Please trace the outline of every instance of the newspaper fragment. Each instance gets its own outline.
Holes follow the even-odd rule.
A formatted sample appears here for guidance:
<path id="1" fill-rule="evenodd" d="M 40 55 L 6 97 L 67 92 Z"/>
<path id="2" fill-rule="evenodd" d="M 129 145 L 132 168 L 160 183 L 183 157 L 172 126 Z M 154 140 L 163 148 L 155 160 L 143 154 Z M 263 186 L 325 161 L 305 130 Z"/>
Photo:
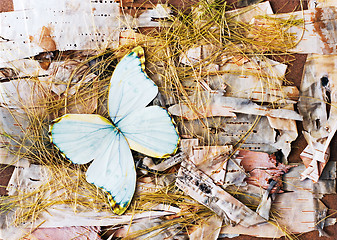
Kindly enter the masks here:
<path id="1" fill-rule="evenodd" d="M 196 119 L 200 117 L 212 117 L 219 116 L 230 117 L 234 117 L 236 113 L 253 114 L 251 115 L 266 116 L 288 119 L 297 120 L 301 121 L 303 119 L 299 114 L 292 110 L 286 109 L 271 109 L 264 106 L 259 105 L 247 99 L 228 97 L 223 96 L 223 94 L 219 92 L 207 92 L 198 92 L 198 96 L 194 96 L 190 97 L 190 101 L 194 104 L 192 108 L 185 104 L 181 103 L 174 105 L 169 108 L 170 113 L 174 115 L 180 116 L 188 120 L 192 120 Z"/>
<path id="2" fill-rule="evenodd" d="M 150 219 L 176 214 L 172 212 L 160 211 L 149 211 L 133 215 L 114 216 L 109 212 L 97 212 L 93 211 L 83 212 L 77 212 L 74 216 L 74 210 L 68 206 L 64 205 L 59 205 L 54 208 L 52 207 L 42 214 L 36 222 L 32 222 L 28 221 L 24 223 L 24 226 L 15 227 L 13 223 L 15 214 L 15 212 L 6 212 L 5 214 L 1 214 L 0 219 L 1 224 L 0 233 L 0 237 L 3 239 L 8 239 L 19 240 L 28 233 L 31 229 L 36 227 L 47 228 L 53 228 L 77 226 L 112 226 L 121 224 L 124 225 L 132 221 L 140 220 L 147 221 Z"/>
<path id="3" fill-rule="evenodd" d="M 266 220 L 244 205 L 218 186 L 205 174 L 201 171 L 190 161 L 183 161 L 177 177 L 176 184 L 179 188 L 202 204 L 210 208 L 219 216 L 223 219 L 225 224 L 238 224 L 247 227 L 266 222 Z"/>
<path id="4" fill-rule="evenodd" d="M 261 199 L 261 201 L 256 211 L 259 215 L 267 220 L 269 220 L 269 216 L 272 203 L 272 202 L 275 198 L 275 193 L 271 195 L 271 191 L 278 182 L 274 180 L 271 180 L 267 189 L 263 195 Z"/>
<path id="5" fill-rule="evenodd" d="M 183 152 L 179 152 L 181 153 L 178 153 L 173 156 L 166 159 L 160 163 L 156 165 L 150 157 L 145 157 L 143 160 L 143 164 L 147 167 L 152 170 L 159 171 L 164 171 L 173 166 L 181 162 L 186 158 L 186 154 Z"/>
<path id="6" fill-rule="evenodd" d="M 275 129 L 270 126 L 270 118 L 237 113 L 235 118 L 216 117 L 192 120 L 188 121 L 183 119 L 177 121 L 180 135 L 187 138 L 197 137 L 202 145 L 232 145 L 244 149 L 272 153 L 282 150 L 283 156 L 283 163 L 287 163 L 286 160 L 290 152 L 291 146 L 291 142 L 297 137 L 297 128 L 289 128 L 286 126 L 294 127 L 294 124 L 285 124 L 284 126 L 274 125 L 275 126 L 282 129 Z M 277 122 L 282 123 L 281 118 Z M 285 119 L 285 122 L 293 120 Z"/>
<path id="7" fill-rule="evenodd" d="M 161 25 L 161 23 L 152 19 L 166 19 L 170 14 L 170 9 L 164 4 L 159 4 L 153 7 L 153 9 L 148 9 L 137 17 L 133 17 L 127 14 L 125 15 L 120 13 L 120 2 L 110 1 L 50 0 L 47 5 L 44 1 L 30 1 L 14 0 L 14 11 L 0 13 L 0 21 L 2 25 L 0 32 L 1 41 L 0 56 L 0 64 L 10 61 L 33 56 L 45 51 L 51 51 L 58 50 L 62 51 L 71 50 L 99 49 L 114 48 L 119 46 L 119 34 L 122 28 L 157 27 Z"/>
<path id="8" fill-rule="evenodd" d="M 335 0 L 309 0 L 308 3 L 308 9 L 320 8 L 324 7 L 333 6 L 337 6 L 337 1 Z"/>
<path id="9" fill-rule="evenodd" d="M 46 98 L 48 92 L 48 87 L 44 84 L 40 83 L 39 81 L 35 81 L 30 79 L 21 79 L 17 80 L 12 80 L 8 82 L 2 83 L 0 85 L 0 104 L 9 108 L 18 110 L 19 111 L 24 112 L 24 109 L 33 110 L 37 110 L 39 107 L 39 103 L 42 99 Z"/>
<path id="10" fill-rule="evenodd" d="M 194 77 L 188 77 L 181 82 L 186 89 L 197 89 L 199 84 L 202 89 L 207 91 L 216 90 L 223 93 L 228 97 L 247 98 L 259 102 L 269 102 L 281 104 L 288 103 L 294 103 L 298 98 L 299 94 L 297 88 L 293 86 L 283 86 L 282 80 L 286 71 L 287 65 L 275 61 L 264 57 L 256 57 L 248 58 L 244 55 L 224 56 L 220 56 L 221 61 L 215 60 L 215 64 L 221 66 L 217 68 L 208 65 L 206 60 L 200 61 L 208 56 L 208 58 L 217 59 L 219 54 L 214 46 L 206 48 L 207 44 L 203 46 L 189 49 L 179 60 L 188 65 L 199 63 L 201 68 L 206 67 L 208 72 L 205 77 L 198 79 Z M 203 50 L 209 48 L 213 49 L 204 53 Z"/>
<path id="11" fill-rule="evenodd" d="M 187 240 L 188 236 L 184 234 L 180 234 L 182 226 L 180 224 L 176 224 L 167 228 L 163 226 L 165 226 L 165 220 L 157 218 L 150 221 L 132 221 L 129 225 L 125 225 L 121 228 L 116 231 L 112 236 L 122 238 L 132 235 L 136 234 L 142 235 L 133 239 L 144 239 L 159 240 L 166 239 Z M 156 228 L 156 230 L 150 231 L 146 231 L 152 228 Z"/>
<path id="12" fill-rule="evenodd" d="M 291 50 L 297 53 L 312 53 L 328 55 L 337 53 L 337 39 L 336 35 L 337 27 L 337 22 L 336 7 L 334 6 L 327 7 L 310 9 L 306 10 L 283 14 L 270 15 L 268 16 L 286 19 L 303 19 L 304 23 L 290 28 L 289 31 L 297 36 L 298 44 Z M 263 20 L 261 21 L 255 21 L 255 24 L 263 24 Z"/>
<path id="13" fill-rule="evenodd" d="M 228 186 L 231 186 L 240 187 L 247 186 L 247 181 L 246 183 L 245 179 L 250 176 L 248 172 L 247 174 L 241 163 L 242 159 L 238 158 L 236 158 L 232 156 L 232 157 L 227 160 L 226 172 L 224 182 L 222 186 L 225 190 Z"/>
<path id="14" fill-rule="evenodd" d="M 130 45 L 134 44 L 134 45 L 139 42 L 144 41 L 145 41 L 147 36 L 139 33 L 134 30 L 127 29 L 120 32 L 119 41 L 119 45 L 121 46 L 126 45 Z"/>
<path id="15" fill-rule="evenodd" d="M 258 0 L 253 2 L 258 4 L 254 4 L 249 1 L 250 3 L 243 4 L 241 4 L 249 7 L 233 10 L 234 11 L 229 11 L 226 13 L 230 16 L 235 18 L 235 20 L 244 22 L 248 23 L 255 17 L 260 15 L 273 14 L 273 11 L 269 1 L 263 2 L 258 3 Z M 239 1 L 243 3 L 248 1 Z"/>
<path id="16" fill-rule="evenodd" d="M 314 198 L 313 194 L 307 191 L 301 190 L 294 192 L 290 192 L 278 194 L 273 204 L 273 208 L 278 214 L 277 219 L 278 227 L 269 223 L 253 226 L 246 228 L 239 225 L 233 226 L 224 226 L 221 231 L 221 233 L 234 234 L 243 234 L 257 237 L 278 238 L 286 235 L 282 229 L 289 233 L 302 233 L 312 231 L 321 227 L 316 224 L 320 222 L 324 222 L 325 226 L 332 225 L 336 222 L 334 218 L 325 218 L 327 209 L 321 201 Z"/>
<path id="17" fill-rule="evenodd" d="M 284 78 L 287 66 L 278 62 L 265 58 L 259 58 L 255 57 L 247 60 L 241 64 L 238 63 L 238 59 L 244 59 L 243 55 L 241 58 L 238 57 L 229 59 L 220 69 L 222 71 L 227 73 L 223 74 L 220 74 L 208 76 L 206 81 L 207 81 L 213 90 L 221 90 L 222 85 L 226 84 L 226 89 L 225 96 L 243 98 L 247 98 L 257 102 L 266 102 L 283 104 L 293 102 L 297 100 L 299 96 L 299 92 L 295 86 L 283 86 L 281 80 Z"/>
<path id="18" fill-rule="evenodd" d="M 197 168 L 207 175 L 213 180 L 215 184 L 223 185 L 225 182 L 225 176 L 226 176 L 228 160 L 233 150 L 232 146 L 230 145 L 228 146 L 205 146 L 195 147 L 193 150 L 193 155 L 189 156 L 189 160 L 195 164 Z"/>
<path id="19" fill-rule="evenodd" d="M 185 53 L 181 53 L 179 60 L 182 64 L 184 64 L 188 66 L 193 66 L 199 64 L 200 64 L 201 71 L 208 72 L 215 72 L 219 71 L 219 65 L 209 61 L 214 59 L 214 57 L 216 52 L 218 51 L 216 46 L 210 44 L 206 45 L 203 45 L 188 49 Z M 205 90 L 210 90 L 208 86 L 206 87 L 204 86 Z"/>
<path id="20" fill-rule="evenodd" d="M 283 164 L 277 161 L 275 154 L 270 155 L 267 153 L 250 151 L 248 150 L 238 150 L 235 158 L 241 159 L 241 163 L 246 172 L 249 173 L 249 177 L 246 179 L 247 183 L 266 189 L 270 188 L 270 183 L 273 179 L 277 184 L 273 188 L 268 191 L 274 193 L 278 188 L 282 188 L 282 175 L 288 172 L 293 166 Z"/>
<path id="21" fill-rule="evenodd" d="M 337 104 L 336 93 L 336 85 L 337 77 L 336 72 L 337 58 L 333 55 L 310 55 L 305 64 L 303 79 L 301 85 L 301 95 L 298 106 L 299 111 L 303 118 L 303 134 L 308 144 L 308 145 L 301 154 L 302 159 L 307 168 L 302 174 L 302 179 L 309 178 L 316 182 L 317 182 L 329 158 L 330 151 L 329 146 L 332 139 L 337 129 L 337 124 L 336 120 L 337 116 L 337 110 L 334 106 Z"/>
<path id="22" fill-rule="evenodd" d="M 10 12 L 0 13 L 0 17 L 3 28 L 1 28 L 0 36 L 9 41 L 2 43 L 0 63 L 23 58 L 35 55 L 46 50 L 50 51 L 56 49 L 64 51 L 71 50 L 96 49 L 117 46 L 120 25 L 119 14 L 119 4 L 111 1 L 106 1 L 101 3 L 98 1 L 76 1 L 63 0 L 59 1 L 53 0 L 47 4 L 42 1 L 16 1 L 14 4 L 14 11 Z M 47 46 L 48 44 L 54 47 Z"/>
<path id="23" fill-rule="evenodd" d="M 282 79 L 286 73 L 287 65 L 270 59 L 265 57 L 256 57 L 248 58 L 244 56 L 237 55 L 228 59 L 221 67 L 220 70 L 228 73 L 229 80 L 225 79 L 229 86 L 233 86 L 233 91 L 238 88 L 244 88 L 248 86 L 240 86 L 244 81 L 248 82 L 250 87 L 257 85 L 256 87 L 261 87 L 261 85 L 266 88 L 271 87 L 276 87 L 282 85 Z M 235 83 L 235 79 L 240 82 Z"/>
<path id="24" fill-rule="evenodd" d="M 233 146 L 229 145 L 223 146 L 199 146 L 199 142 L 198 139 L 181 139 L 181 148 L 186 154 L 189 160 L 193 162 L 199 169 L 212 178 L 215 183 L 225 188 L 231 185 L 240 186 L 244 186 L 247 184 L 244 180 L 247 176 L 247 175 L 244 169 L 241 165 L 241 159 L 230 157 L 233 152 Z"/>
<path id="25" fill-rule="evenodd" d="M 18 142 L 26 143 L 26 146 L 32 146 L 36 140 L 31 136 L 26 136 L 25 133 L 29 128 L 28 122 L 29 120 L 27 114 L 20 112 L 15 109 L 11 109 L 4 107 L 0 107 L 0 163 L 3 164 L 13 165 L 20 166 L 26 166 L 28 160 L 22 159 L 22 154 L 27 153 L 27 148 L 23 148 Z"/>
<path id="26" fill-rule="evenodd" d="M 289 155 L 291 151 L 291 145 L 290 143 L 296 140 L 298 136 L 296 121 L 294 120 L 283 119 L 279 118 L 267 117 L 270 125 L 276 132 L 276 142 L 272 145 L 276 148 L 282 151 L 283 155 L 282 158 L 282 162 L 285 164 L 289 163 L 287 158 Z M 293 105 L 289 105 L 285 107 L 292 110 L 294 110 L 294 106 Z"/>
<path id="27" fill-rule="evenodd" d="M 216 215 L 214 215 L 204 221 L 201 225 L 201 226 L 196 229 L 190 234 L 189 235 L 189 239 L 192 240 L 217 240 L 219 236 L 222 225 L 223 220 L 219 217 Z"/>
<path id="28" fill-rule="evenodd" d="M 34 231 L 23 238 L 25 240 L 37 240 L 41 239 L 46 240 L 52 240 L 71 239 L 84 240 L 88 239 L 95 240 L 101 240 L 101 238 L 99 234 L 100 230 L 100 227 L 90 226 L 84 226 L 86 227 L 81 226 L 77 227 L 73 227 L 53 228 L 40 228 L 33 230 Z"/>
<path id="29" fill-rule="evenodd" d="M 194 148 L 199 146 L 199 140 L 196 138 L 187 139 L 183 138 L 180 141 L 180 147 L 181 151 L 185 153 L 188 156 L 192 156 L 193 154 Z"/>
<path id="30" fill-rule="evenodd" d="M 175 208 L 168 208 L 164 206 L 158 206 L 155 211 L 150 211 L 134 214 L 127 214 L 120 216 L 111 215 L 110 210 L 102 211 L 97 211 L 97 209 L 84 209 L 78 206 L 75 215 L 72 206 L 65 204 L 59 204 L 48 207 L 47 211 L 42 212 L 36 221 L 27 220 L 23 225 L 15 226 L 13 223 L 15 219 L 16 211 L 22 211 L 18 208 L 15 208 L 2 212 L 0 216 L 0 238 L 5 239 L 20 239 L 37 226 L 43 228 L 52 228 L 78 226 L 112 226 L 122 224 L 122 225 L 127 224 L 132 221 L 143 219 L 149 219 L 176 214 L 179 209 Z M 9 195 L 16 195 L 24 193 L 30 193 L 38 190 L 44 183 L 48 182 L 51 170 L 46 166 L 31 164 L 28 166 L 15 168 L 9 183 L 8 188 Z M 51 190 L 49 197 L 54 198 L 65 193 L 62 189 L 58 191 Z M 47 198 L 48 196 L 43 196 Z"/>
<path id="31" fill-rule="evenodd" d="M 308 191 L 315 194 L 316 198 L 322 198 L 326 194 L 336 194 L 336 162 L 332 161 L 329 161 L 324 169 L 322 174 L 317 183 L 315 183 L 310 179 L 305 179 L 301 181 L 300 178 L 302 172 L 306 169 L 305 165 L 301 164 L 292 168 L 289 172 L 283 175 L 283 189 L 286 191 L 294 191 L 303 190 Z"/>

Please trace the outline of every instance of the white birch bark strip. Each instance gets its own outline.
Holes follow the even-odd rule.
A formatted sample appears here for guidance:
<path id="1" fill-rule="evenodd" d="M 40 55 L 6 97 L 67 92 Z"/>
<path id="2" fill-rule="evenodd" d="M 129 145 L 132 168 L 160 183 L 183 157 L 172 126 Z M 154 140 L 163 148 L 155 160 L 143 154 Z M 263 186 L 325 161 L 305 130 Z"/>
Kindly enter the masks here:
<path id="1" fill-rule="evenodd" d="M 266 222 L 266 220 L 237 200 L 228 193 L 218 186 L 205 174 L 199 170 L 197 168 L 194 164 L 188 161 L 182 162 L 182 164 L 177 177 L 176 185 L 187 194 L 202 204 L 208 207 L 224 220 L 225 224 L 238 224 L 247 227 Z"/>

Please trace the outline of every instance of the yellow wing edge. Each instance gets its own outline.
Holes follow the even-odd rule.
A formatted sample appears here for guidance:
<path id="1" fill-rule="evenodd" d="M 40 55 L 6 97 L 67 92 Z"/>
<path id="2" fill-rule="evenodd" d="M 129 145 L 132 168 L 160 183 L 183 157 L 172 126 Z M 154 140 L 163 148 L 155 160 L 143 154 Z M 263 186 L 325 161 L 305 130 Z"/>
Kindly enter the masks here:
<path id="1" fill-rule="evenodd" d="M 117 204 L 110 192 L 102 188 L 99 188 L 106 194 L 107 200 L 108 203 L 113 212 L 118 215 L 122 215 L 128 208 L 131 202 L 131 200 L 126 204 L 123 206 L 119 204 Z"/>
<path id="2" fill-rule="evenodd" d="M 175 148 L 171 153 L 167 153 L 163 155 L 159 154 L 156 152 L 152 150 L 147 148 L 136 142 L 129 139 L 127 139 L 128 142 L 131 149 L 139 152 L 151 157 L 160 158 L 167 158 L 176 153 L 177 152 L 180 140 L 180 138 L 179 137 Z"/>
<path id="3" fill-rule="evenodd" d="M 145 71 L 145 54 L 144 49 L 140 46 L 136 46 L 138 47 L 133 48 L 131 52 L 130 51 L 131 56 L 132 54 L 136 54 L 136 55 L 139 59 L 141 63 L 141 67 L 144 73 Z"/>

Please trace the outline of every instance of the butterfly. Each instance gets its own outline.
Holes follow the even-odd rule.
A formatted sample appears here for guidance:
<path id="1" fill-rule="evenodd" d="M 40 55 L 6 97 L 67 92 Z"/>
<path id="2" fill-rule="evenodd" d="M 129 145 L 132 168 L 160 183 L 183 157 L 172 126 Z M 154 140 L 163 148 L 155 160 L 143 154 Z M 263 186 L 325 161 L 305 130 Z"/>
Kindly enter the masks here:
<path id="1" fill-rule="evenodd" d="M 134 193 L 136 185 L 136 172 L 131 149 L 152 157 L 161 158 L 167 157 L 176 151 L 179 140 L 179 135 L 170 116 L 166 110 L 158 106 L 146 106 L 158 95 L 158 88 L 145 72 L 145 63 L 144 51 L 142 47 L 136 47 L 117 64 L 110 81 L 108 97 L 108 108 L 110 120 L 96 114 L 68 114 L 56 119 L 51 123 L 49 132 L 51 140 L 66 157 L 75 164 L 85 164 L 92 161 L 86 173 L 86 180 L 105 191 L 110 205 L 115 214 L 123 214 L 129 205 Z"/>

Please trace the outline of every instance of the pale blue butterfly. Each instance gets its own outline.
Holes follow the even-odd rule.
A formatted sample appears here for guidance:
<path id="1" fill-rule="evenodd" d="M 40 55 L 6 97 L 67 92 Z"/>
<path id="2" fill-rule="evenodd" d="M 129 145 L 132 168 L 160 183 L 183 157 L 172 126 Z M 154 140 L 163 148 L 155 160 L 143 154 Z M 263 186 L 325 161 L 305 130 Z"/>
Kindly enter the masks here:
<path id="1" fill-rule="evenodd" d="M 85 164 L 93 160 L 86 173 L 86 180 L 107 192 L 110 205 L 116 214 L 122 214 L 127 208 L 134 194 L 136 183 L 136 174 L 133 157 L 130 148 L 150 156 L 160 158 L 168 156 L 176 151 L 179 137 L 171 118 L 165 109 L 157 106 L 146 106 L 158 95 L 158 88 L 144 71 L 144 50 L 140 47 L 136 47 L 118 63 L 110 81 L 108 104 L 109 114 L 111 121 L 99 115 L 91 114 L 67 114 L 53 121 L 50 131 L 52 141 L 74 164 Z"/>

